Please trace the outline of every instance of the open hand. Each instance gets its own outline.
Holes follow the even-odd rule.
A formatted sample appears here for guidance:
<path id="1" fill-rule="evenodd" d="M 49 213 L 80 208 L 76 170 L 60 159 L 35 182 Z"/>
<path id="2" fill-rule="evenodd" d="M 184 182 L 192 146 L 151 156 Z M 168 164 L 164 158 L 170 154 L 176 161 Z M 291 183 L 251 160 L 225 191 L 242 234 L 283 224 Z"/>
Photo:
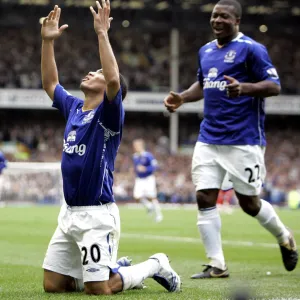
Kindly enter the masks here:
<path id="1" fill-rule="evenodd" d="M 229 76 L 226 76 L 225 74 L 224 78 L 230 83 L 226 86 L 227 96 L 230 98 L 234 98 L 239 97 L 242 93 L 242 87 L 241 83 L 237 80 Z"/>
<path id="2" fill-rule="evenodd" d="M 181 95 L 177 93 L 171 91 L 168 96 L 164 99 L 164 104 L 168 111 L 172 113 L 176 111 L 183 103 L 183 99 Z"/>
<path id="3" fill-rule="evenodd" d="M 146 167 L 142 165 L 138 165 L 137 167 L 137 171 L 140 172 L 144 172 L 148 169 Z"/>
<path id="4" fill-rule="evenodd" d="M 59 37 L 68 26 L 66 24 L 59 27 L 59 22 L 60 18 L 61 10 L 57 5 L 55 5 L 54 10 L 52 10 L 49 14 L 44 20 L 42 24 L 41 35 L 44 41 L 45 40 L 54 40 Z"/>
<path id="5" fill-rule="evenodd" d="M 110 24 L 113 18 L 109 17 L 110 15 L 110 1 L 108 0 L 101 0 L 101 6 L 99 2 L 100 1 L 96 1 L 96 5 L 98 10 L 97 14 L 92 6 L 91 5 L 90 10 L 94 18 L 94 28 L 97 35 L 101 33 L 105 33 L 109 30 L 110 26 Z"/>

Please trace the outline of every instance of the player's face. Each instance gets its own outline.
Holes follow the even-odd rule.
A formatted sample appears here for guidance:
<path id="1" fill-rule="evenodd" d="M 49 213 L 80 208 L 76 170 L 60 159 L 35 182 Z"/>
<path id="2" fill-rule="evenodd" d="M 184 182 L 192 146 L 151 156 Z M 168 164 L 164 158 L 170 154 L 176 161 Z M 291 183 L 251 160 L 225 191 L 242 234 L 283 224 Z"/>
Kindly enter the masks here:
<path id="1" fill-rule="evenodd" d="M 103 74 L 102 69 L 101 69 L 94 72 L 89 72 L 82 80 L 80 87 L 84 92 L 87 91 L 98 93 L 105 90 L 106 88 L 106 82 Z"/>
<path id="2" fill-rule="evenodd" d="M 234 12 L 234 8 L 233 6 L 223 5 L 216 5 L 212 13 L 210 21 L 211 26 L 214 34 L 219 41 L 220 38 L 220 40 L 232 37 L 238 32 L 238 26 L 240 23 L 240 19 L 236 17 Z"/>
<path id="3" fill-rule="evenodd" d="M 134 151 L 139 153 L 140 152 L 144 151 L 144 145 L 142 141 L 138 140 L 137 140 L 133 142 L 133 145 Z"/>

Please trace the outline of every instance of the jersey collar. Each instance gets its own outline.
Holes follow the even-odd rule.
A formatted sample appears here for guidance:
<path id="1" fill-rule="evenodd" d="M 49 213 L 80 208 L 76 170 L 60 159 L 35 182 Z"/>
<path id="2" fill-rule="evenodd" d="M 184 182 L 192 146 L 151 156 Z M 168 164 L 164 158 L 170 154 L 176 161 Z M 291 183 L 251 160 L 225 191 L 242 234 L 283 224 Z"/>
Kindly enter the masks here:
<path id="1" fill-rule="evenodd" d="M 226 44 L 221 47 L 218 45 L 218 41 L 216 38 L 214 41 L 217 48 L 220 49 L 224 48 L 224 47 L 232 42 L 235 42 L 244 36 L 245 35 L 241 32 L 239 32 L 237 36 L 235 37 L 237 38 L 235 38 Z"/>

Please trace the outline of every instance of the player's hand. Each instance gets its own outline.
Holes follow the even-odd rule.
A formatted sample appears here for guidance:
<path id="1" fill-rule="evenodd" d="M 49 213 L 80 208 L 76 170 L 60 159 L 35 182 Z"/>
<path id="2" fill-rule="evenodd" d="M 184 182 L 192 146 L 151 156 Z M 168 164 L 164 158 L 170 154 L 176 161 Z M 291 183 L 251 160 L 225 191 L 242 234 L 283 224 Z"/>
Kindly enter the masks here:
<path id="1" fill-rule="evenodd" d="M 146 167 L 142 165 L 138 165 L 137 167 L 137 171 L 140 172 L 145 172 L 146 171 Z"/>
<path id="2" fill-rule="evenodd" d="M 242 87 L 241 83 L 237 80 L 229 76 L 227 76 L 225 75 L 224 77 L 229 83 L 226 87 L 227 96 L 230 98 L 234 98 L 239 97 L 242 93 Z"/>
<path id="3" fill-rule="evenodd" d="M 183 97 L 179 94 L 171 91 L 168 96 L 164 99 L 164 104 L 168 111 L 171 113 L 175 112 L 183 103 L 184 102 Z"/>
<path id="4" fill-rule="evenodd" d="M 90 10 L 94 18 L 94 28 L 97 35 L 101 33 L 105 33 L 109 30 L 110 26 L 110 24 L 113 18 L 110 17 L 110 1 L 108 0 L 101 0 L 101 6 L 99 2 L 100 1 L 96 1 L 96 5 L 98 10 L 97 14 L 91 5 Z"/>
<path id="5" fill-rule="evenodd" d="M 54 10 L 52 10 L 49 14 L 44 20 L 42 24 L 41 35 L 43 40 L 54 40 L 59 37 L 68 26 L 66 24 L 59 27 L 59 22 L 60 18 L 61 10 L 57 5 L 55 5 Z"/>

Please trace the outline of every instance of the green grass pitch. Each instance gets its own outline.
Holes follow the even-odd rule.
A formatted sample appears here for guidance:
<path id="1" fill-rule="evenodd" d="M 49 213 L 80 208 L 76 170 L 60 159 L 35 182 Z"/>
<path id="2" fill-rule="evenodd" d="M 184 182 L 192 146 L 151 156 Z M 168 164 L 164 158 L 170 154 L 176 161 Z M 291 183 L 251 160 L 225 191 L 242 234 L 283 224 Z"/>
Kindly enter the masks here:
<path id="1" fill-rule="evenodd" d="M 174 269 L 181 275 L 183 282 L 182 293 L 172 295 L 151 279 L 146 280 L 147 289 L 129 291 L 104 299 L 185 299 L 225 299 L 229 297 L 232 290 L 241 287 L 247 287 L 251 290 L 253 297 L 260 299 L 300 299 L 300 268 L 292 272 L 286 272 L 282 264 L 279 249 L 271 235 L 258 225 L 257 221 L 237 210 L 231 215 L 222 214 L 224 250 L 231 277 L 228 279 L 190 280 L 188 276 L 203 269 L 201 264 L 206 262 L 203 246 L 200 241 L 196 225 L 196 210 L 179 209 L 175 210 L 164 210 L 165 218 L 163 222 L 159 224 L 153 222 L 144 210 L 125 207 L 121 207 L 122 236 L 120 241 L 119 256 L 129 255 L 135 263 L 142 261 L 156 252 L 164 252 L 169 255 Z M 43 273 L 41 266 L 47 246 L 56 226 L 59 207 L 27 207 L 25 208 L 0 208 L 0 299 L 85 299 L 89 297 L 82 293 L 60 294 L 44 294 L 42 287 L 42 279 Z M 279 214 L 283 221 L 294 231 L 296 238 L 300 242 L 300 211 L 294 211 L 280 210 Z M 265 273 L 271 271 L 271 276 Z"/>

